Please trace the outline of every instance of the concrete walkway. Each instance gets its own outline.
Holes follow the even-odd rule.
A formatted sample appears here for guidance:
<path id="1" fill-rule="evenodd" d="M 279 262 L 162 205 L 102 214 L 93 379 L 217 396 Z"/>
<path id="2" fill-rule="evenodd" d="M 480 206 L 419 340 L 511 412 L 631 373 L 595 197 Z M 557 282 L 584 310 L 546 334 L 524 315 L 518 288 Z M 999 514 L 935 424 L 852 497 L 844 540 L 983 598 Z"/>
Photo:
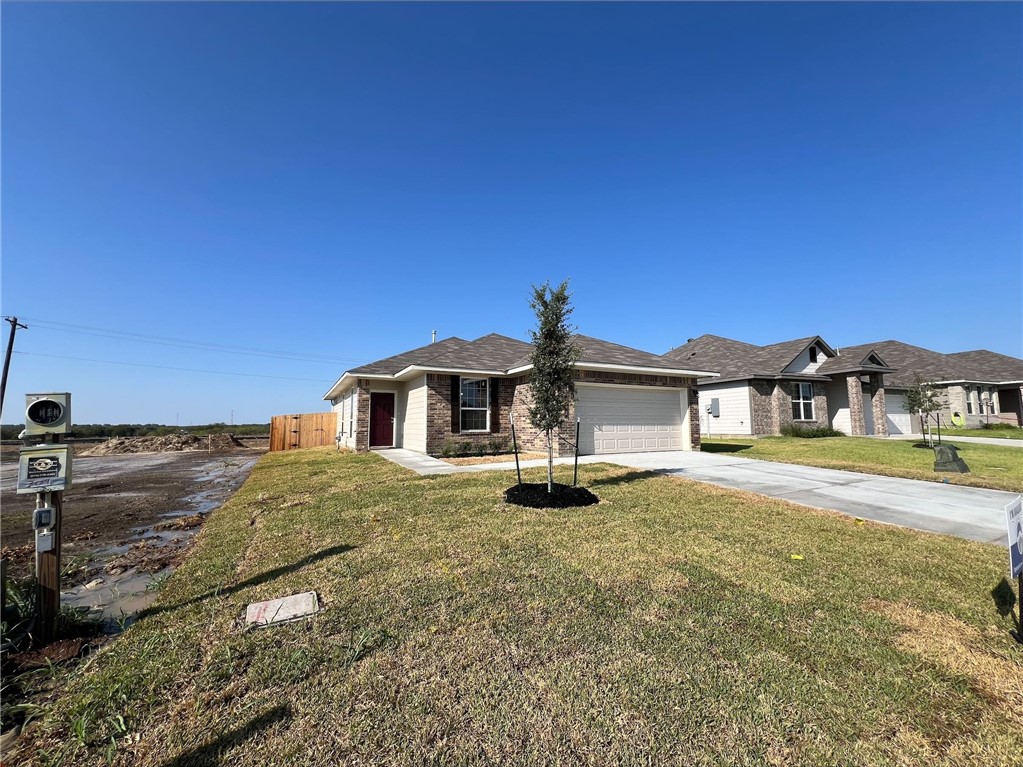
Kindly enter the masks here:
<path id="1" fill-rule="evenodd" d="M 697 452 L 670 451 L 580 457 L 580 463 L 607 463 L 686 478 L 719 486 L 748 491 L 817 508 L 832 510 L 869 520 L 1007 546 L 1005 507 L 1016 497 L 1014 493 L 926 481 L 896 478 L 743 458 L 734 455 Z M 381 456 L 421 474 L 447 474 L 515 469 L 515 462 L 457 466 L 407 450 L 393 449 L 378 452 Z M 522 461 L 522 467 L 544 466 L 545 460 Z M 569 457 L 555 460 L 558 465 L 572 464 Z"/>

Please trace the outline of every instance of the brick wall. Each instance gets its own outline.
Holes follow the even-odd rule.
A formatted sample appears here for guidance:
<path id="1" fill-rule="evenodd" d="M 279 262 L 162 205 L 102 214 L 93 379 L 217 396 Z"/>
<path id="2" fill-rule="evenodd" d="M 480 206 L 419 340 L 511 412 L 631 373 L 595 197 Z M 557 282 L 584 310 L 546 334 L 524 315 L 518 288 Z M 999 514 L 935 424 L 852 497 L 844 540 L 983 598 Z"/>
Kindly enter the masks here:
<path id="1" fill-rule="evenodd" d="M 438 455 L 442 453 L 445 442 L 481 444 L 489 445 L 496 442 L 507 443 L 510 450 L 511 437 L 508 421 L 508 415 L 512 408 L 515 391 L 514 381 L 519 379 L 491 379 L 498 381 L 499 422 L 495 432 L 454 433 L 451 429 L 451 376 L 446 374 L 428 374 L 427 379 L 427 454 Z"/>
<path id="2" fill-rule="evenodd" d="M 499 380 L 499 404 L 501 412 L 501 428 L 498 434 L 452 434 L 451 429 L 450 375 L 430 374 L 427 379 L 427 453 L 441 454 L 445 440 L 489 443 L 494 440 L 512 440 L 508 424 L 509 413 L 513 416 L 519 449 L 525 451 L 547 452 L 546 435 L 533 427 L 529 419 L 529 409 L 533 403 L 529 375 Z M 656 386 L 688 389 L 691 442 L 695 451 L 700 447 L 699 405 L 694 379 L 674 376 L 664 376 L 595 371 L 576 371 L 575 377 L 576 383 L 596 383 L 635 386 Z M 576 409 L 573 401 L 568 410 L 559 435 L 571 442 L 575 440 Z M 573 447 L 567 442 L 556 439 L 554 446 L 554 456 L 573 454 Z"/>
<path id="3" fill-rule="evenodd" d="M 370 394 L 370 381 L 365 379 L 358 379 L 356 389 L 355 449 L 359 452 L 369 451 Z"/>
<path id="4" fill-rule="evenodd" d="M 775 386 L 774 381 L 759 379 L 754 379 L 750 383 L 752 430 L 754 435 L 767 435 L 779 433 L 776 429 L 775 423 L 774 410 L 772 406 L 772 396 Z"/>

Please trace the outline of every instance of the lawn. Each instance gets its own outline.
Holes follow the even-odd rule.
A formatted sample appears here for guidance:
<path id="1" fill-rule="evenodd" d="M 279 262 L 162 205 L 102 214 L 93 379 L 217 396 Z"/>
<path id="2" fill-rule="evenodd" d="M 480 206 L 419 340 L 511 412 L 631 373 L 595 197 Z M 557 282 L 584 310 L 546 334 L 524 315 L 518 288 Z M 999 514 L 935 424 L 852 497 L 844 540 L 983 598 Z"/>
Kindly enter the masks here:
<path id="1" fill-rule="evenodd" d="M 165 585 L 150 613 L 74 671 L 48 714 L 21 737 L 10 763 L 172 765 L 693 764 L 1017 765 L 1023 749 L 1023 656 L 988 595 L 1006 570 L 1006 552 L 998 547 L 870 523 L 739 492 L 602 465 L 580 466 L 581 481 L 603 499 L 583 510 L 539 511 L 506 506 L 500 499 L 514 472 L 417 477 L 374 455 L 341 454 L 328 448 L 267 454 L 240 491 L 205 524 L 190 557 Z M 318 591 L 323 609 L 313 620 L 248 632 L 240 624 L 246 603 L 307 590 Z M 526 481 L 539 481 L 543 470 L 528 470 Z"/>
<path id="2" fill-rule="evenodd" d="M 891 476 L 936 481 L 947 480 L 951 483 L 1019 492 L 1023 492 L 1023 451 L 1017 447 L 958 442 L 943 435 L 943 442 L 954 444 L 971 471 L 967 474 L 934 473 L 934 452 L 927 447 L 917 447 L 914 441 L 870 439 L 854 437 L 817 438 L 813 439 L 782 437 L 703 439 L 701 449 L 707 452 L 726 452 L 750 458 Z"/>
<path id="3" fill-rule="evenodd" d="M 942 438 L 953 438 L 958 436 L 971 437 L 977 437 L 1022 440 L 1023 440 L 1023 429 L 980 429 L 942 429 Z"/>

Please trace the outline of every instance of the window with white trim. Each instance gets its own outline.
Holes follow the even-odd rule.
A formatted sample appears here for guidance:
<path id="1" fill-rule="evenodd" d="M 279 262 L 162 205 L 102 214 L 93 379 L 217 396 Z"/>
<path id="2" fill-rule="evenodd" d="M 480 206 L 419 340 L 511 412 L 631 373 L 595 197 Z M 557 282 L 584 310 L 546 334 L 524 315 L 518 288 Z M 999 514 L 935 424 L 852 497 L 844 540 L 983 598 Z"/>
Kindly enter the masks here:
<path id="1" fill-rule="evenodd" d="M 815 420 L 814 413 L 812 384 L 808 383 L 796 383 L 795 386 L 792 401 L 792 411 L 794 420 Z"/>
<path id="2" fill-rule="evenodd" d="M 966 402 L 967 414 L 971 415 L 974 414 L 974 408 L 972 390 L 972 386 L 967 384 L 964 388 L 965 390 Z"/>
<path id="3" fill-rule="evenodd" d="M 460 426 L 462 432 L 486 432 L 489 428 L 488 418 L 489 410 L 489 383 L 487 378 L 462 378 L 460 383 L 461 387 L 460 408 Z"/>

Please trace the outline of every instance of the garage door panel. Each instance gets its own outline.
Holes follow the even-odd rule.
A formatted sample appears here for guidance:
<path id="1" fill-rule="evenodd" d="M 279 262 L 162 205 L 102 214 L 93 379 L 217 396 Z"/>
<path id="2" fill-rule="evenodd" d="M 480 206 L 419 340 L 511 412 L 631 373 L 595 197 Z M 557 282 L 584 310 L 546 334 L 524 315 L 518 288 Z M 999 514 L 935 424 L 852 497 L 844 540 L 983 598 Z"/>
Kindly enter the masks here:
<path id="1" fill-rule="evenodd" d="M 889 434 L 912 434 L 912 417 L 908 409 L 905 395 L 888 392 L 886 396 L 887 423 Z"/>
<path id="2" fill-rule="evenodd" d="M 591 454 L 682 449 L 685 443 L 683 437 L 683 392 L 677 389 L 588 387 L 580 385 L 577 389 L 577 414 L 580 420 L 580 453 Z"/>

